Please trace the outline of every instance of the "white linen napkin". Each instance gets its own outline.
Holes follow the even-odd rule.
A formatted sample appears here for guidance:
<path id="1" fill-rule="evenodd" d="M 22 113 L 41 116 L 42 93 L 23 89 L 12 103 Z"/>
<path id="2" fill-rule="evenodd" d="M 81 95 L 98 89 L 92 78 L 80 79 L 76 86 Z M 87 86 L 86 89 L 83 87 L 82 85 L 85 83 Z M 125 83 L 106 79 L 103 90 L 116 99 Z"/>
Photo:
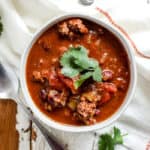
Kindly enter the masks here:
<path id="1" fill-rule="evenodd" d="M 21 55 L 25 49 L 32 37 L 35 31 L 41 27 L 44 23 L 53 17 L 61 14 L 67 12 L 76 12 L 85 13 L 91 15 L 100 19 L 107 22 L 112 25 L 108 19 L 105 14 L 108 13 L 113 19 L 116 25 L 123 28 L 129 36 L 134 42 L 138 50 L 145 55 L 150 56 L 150 4 L 148 0 L 128 0 L 124 1 L 116 0 L 96 0 L 92 6 L 84 6 L 79 3 L 78 0 L 22 0 L 0 0 L 0 16 L 2 17 L 2 21 L 4 25 L 4 30 L 2 35 L 0 38 L 0 57 L 15 67 L 17 72 L 19 73 L 19 67 Z M 135 52 L 135 54 L 138 72 L 138 79 L 136 92 L 132 102 L 124 113 L 117 122 L 116 122 L 111 126 L 116 126 L 120 128 L 124 132 L 129 134 L 125 138 L 125 144 L 134 150 L 150 150 L 150 142 L 149 144 L 150 138 L 150 71 L 150 59 L 142 57 Z M 57 131 L 53 131 L 56 136 L 64 143 L 68 143 L 68 150 L 92 150 L 92 146 L 96 149 L 97 145 L 93 146 L 93 142 L 95 138 L 92 133 L 80 134 L 76 134 Z M 108 127 L 107 129 L 96 131 L 98 134 L 105 131 L 109 131 L 111 127 Z M 104 11 L 104 13 L 100 12 L 96 9 L 98 7 Z M 117 147 L 117 149 L 123 150 L 123 147 Z M 20 149 L 23 150 L 23 147 L 20 146 Z M 42 150 L 42 148 L 38 148 Z"/>

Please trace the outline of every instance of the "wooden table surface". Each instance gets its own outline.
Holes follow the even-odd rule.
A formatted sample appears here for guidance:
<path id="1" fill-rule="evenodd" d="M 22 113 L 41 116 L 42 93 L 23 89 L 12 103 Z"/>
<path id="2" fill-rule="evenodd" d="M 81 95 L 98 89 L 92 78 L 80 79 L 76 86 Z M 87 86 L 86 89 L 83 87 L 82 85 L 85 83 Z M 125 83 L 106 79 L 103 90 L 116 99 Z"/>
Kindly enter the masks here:
<path id="1" fill-rule="evenodd" d="M 16 103 L 10 100 L 1 100 L 0 103 L 0 150 L 17 150 L 18 148 L 19 139 L 19 135 L 17 131 L 16 130 L 16 119 L 17 107 Z"/>
<path id="2" fill-rule="evenodd" d="M 20 114 L 16 111 L 20 108 L 17 108 L 17 104 L 12 100 L 2 100 L 1 98 L 0 103 L 0 150 L 31 150 L 38 149 L 35 147 L 37 147 L 35 143 L 37 137 L 37 133 L 35 132 L 36 128 L 31 121 L 28 120 L 26 116 L 24 116 L 24 113 L 19 110 Z M 41 150 L 49 149 L 44 146 Z M 43 140 L 43 145 L 46 145 L 44 141 Z"/>

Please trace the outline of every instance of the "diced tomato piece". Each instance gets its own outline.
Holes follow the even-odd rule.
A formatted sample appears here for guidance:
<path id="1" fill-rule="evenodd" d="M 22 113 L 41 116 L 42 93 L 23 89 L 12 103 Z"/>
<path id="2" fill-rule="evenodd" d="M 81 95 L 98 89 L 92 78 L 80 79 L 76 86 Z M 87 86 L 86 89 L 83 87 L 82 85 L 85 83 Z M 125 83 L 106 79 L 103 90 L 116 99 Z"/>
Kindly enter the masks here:
<path id="1" fill-rule="evenodd" d="M 111 93 L 116 93 L 117 91 L 117 86 L 115 84 L 111 83 L 106 83 L 106 82 L 102 84 L 102 88 L 105 89 L 103 90 Z"/>
<path id="2" fill-rule="evenodd" d="M 59 78 L 57 74 L 55 69 L 53 67 L 50 71 L 49 76 L 49 82 L 50 86 L 59 90 L 60 89 L 64 88 L 64 85 Z"/>
<path id="3" fill-rule="evenodd" d="M 105 103 L 109 101 L 111 98 L 111 96 L 109 92 L 104 92 L 100 101 L 100 105 Z"/>
<path id="4" fill-rule="evenodd" d="M 61 81 L 69 88 L 71 88 L 69 89 L 73 92 L 71 93 L 76 93 L 77 90 L 75 89 L 73 80 L 67 77 L 66 77 L 62 74 L 60 68 L 58 71 L 58 75 Z"/>

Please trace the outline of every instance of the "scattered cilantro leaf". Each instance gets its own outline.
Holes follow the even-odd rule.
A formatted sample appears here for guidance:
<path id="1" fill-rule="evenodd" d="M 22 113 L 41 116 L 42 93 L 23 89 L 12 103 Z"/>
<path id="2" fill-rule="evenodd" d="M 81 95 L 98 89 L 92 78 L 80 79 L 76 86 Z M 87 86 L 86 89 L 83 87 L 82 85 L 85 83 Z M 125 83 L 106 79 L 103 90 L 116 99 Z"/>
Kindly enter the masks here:
<path id="1" fill-rule="evenodd" d="M 119 130 L 118 128 L 114 127 L 114 134 L 113 141 L 114 139 L 114 144 L 123 144 L 123 136 L 121 134 L 120 128 Z"/>
<path id="2" fill-rule="evenodd" d="M 108 133 L 107 133 L 100 135 L 98 143 L 98 146 L 99 150 L 113 150 L 115 149 L 115 145 L 119 144 L 123 144 L 123 135 L 121 135 L 121 133 L 120 129 L 119 129 L 115 127 L 113 129 L 113 133 L 112 135 Z"/>
<path id="3" fill-rule="evenodd" d="M 3 25 L 1 21 L 1 16 L 0 19 L 0 36 L 2 33 L 3 29 Z"/>
<path id="4" fill-rule="evenodd" d="M 69 47 L 68 51 L 64 53 L 62 57 L 60 59 L 60 63 L 62 67 L 61 72 L 66 76 L 72 78 L 79 75 L 80 78 L 76 81 L 75 81 L 74 85 L 76 88 L 76 89 L 80 87 L 83 83 L 86 80 L 91 77 L 92 77 L 94 81 L 100 82 L 101 81 L 101 77 L 102 75 L 100 67 L 98 61 L 92 58 L 89 58 L 88 55 L 88 51 L 85 47 L 81 46 L 77 47 Z"/>
<path id="5" fill-rule="evenodd" d="M 99 143 L 99 150 L 114 150 L 114 147 L 113 140 L 110 134 L 102 134 L 101 137 L 101 141 L 100 139 L 98 145 Z"/>

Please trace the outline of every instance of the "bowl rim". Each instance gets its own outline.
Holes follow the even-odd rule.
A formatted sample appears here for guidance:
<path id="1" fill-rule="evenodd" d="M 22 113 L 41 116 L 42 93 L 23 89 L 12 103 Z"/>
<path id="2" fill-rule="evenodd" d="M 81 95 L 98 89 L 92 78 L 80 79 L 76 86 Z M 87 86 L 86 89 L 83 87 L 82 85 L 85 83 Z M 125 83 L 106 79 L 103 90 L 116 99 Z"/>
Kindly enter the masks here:
<path id="1" fill-rule="evenodd" d="M 119 32 L 116 28 L 94 17 L 92 17 L 88 15 L 76 13 L 66 13 L 62 15 L 60 15 L 51 19 L 46 23 L 33 35 L 32 39 L 25 50 L 23 54 L 21 59 L 20 72 L 20 76 L 21 86 L 24 97 L 27 104 L 31 109 L 36 117 L 45 124 L 49 127 L 51 127 L 59 130 L 71 132 L 84 132 L 91 131 L 104 128 L 105 127 L 112 124 L 115 120 L 116 121 L 125 110 L 131 101 L 135 90 L 136 84 L 137 79 L 136 66 L 134 55 L 132 49 L 133 49 L 129 42 L 124 36 L 123 34 Z M 90 21 L 100 25 L 105 28 L 118 38 L 118 39 L 124 47 L 128 57 L 130 69 L 130 81 L 127 93 L 122 104 L 121 105 L 110 117 L 101 122 L 99 122 L 93 125 L 85 126 L 75 126 L 66 124 L 62 124 L 58 122 L 57 122 L 49 117 L 40 110 L 33 101 L 28 89 L 26 79 L 26 65 L 28 56 L 32 46 L 36 41 L 47 29 L 51 27 L 55 24 L 66 19 L 73 18 L 73 17 L 77 17 L 89 20 Z"/>

